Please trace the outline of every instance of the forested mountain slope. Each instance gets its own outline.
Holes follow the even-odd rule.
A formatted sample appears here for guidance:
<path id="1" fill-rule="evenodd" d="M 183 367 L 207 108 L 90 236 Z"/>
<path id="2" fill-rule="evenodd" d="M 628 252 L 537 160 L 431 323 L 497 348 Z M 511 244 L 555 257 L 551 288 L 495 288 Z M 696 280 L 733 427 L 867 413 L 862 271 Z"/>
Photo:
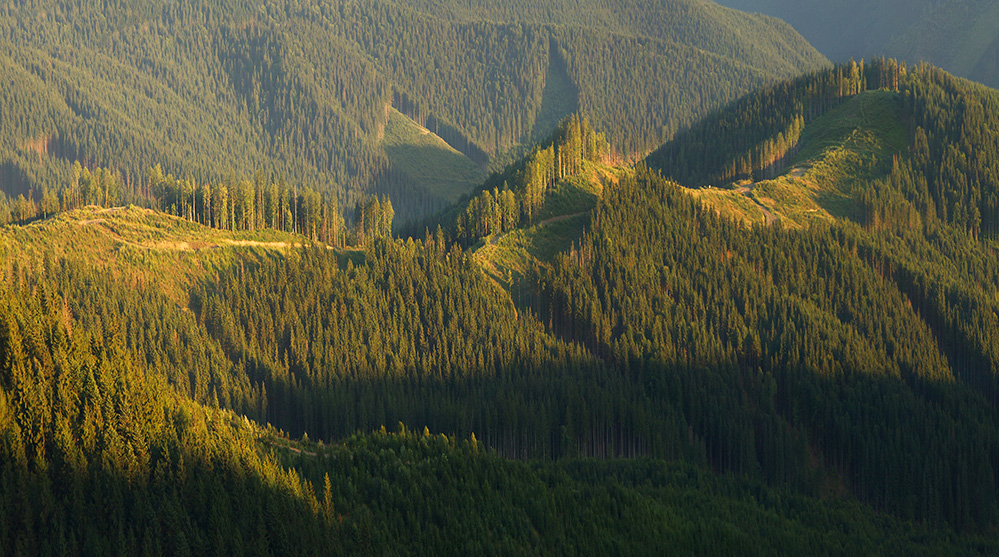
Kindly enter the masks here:
<path id="1" fill-rule="evenodd" d="M 616 34 L 651 38 L 682 43 L 700 50 L 744 61 L 749 66 L 778 74 L 785 74 L 816 63 L 814 51 L 798 34 L 789 31 L 781 20 L 742 13 L 711 2 L 684 0 L 647 2 L 642 0 L 615 0 L 607 2 L 564 0 L 542 3 L 525 0 L 498 3 L 481 0 L 418 0 L 405 4 L 425 14 L 446 13 L 457 19 L 469 21 L 481 20 L 576 27 L 605 30 Z"/>
<path id="2" fill-rule="evenodd" d="M 891 56 L 910 63 L 929 62 L 960 76 L 967 77 L 994 87 L 999 85 L 999 35 L 999 6 L 989 0 L 892 0 L 866 1 L 854 0 L 812 1 L 790 0 L 720 0 L 720 4 L 740 10 L 763 13 L 786 20 L 821 52 L 835 62 L 879 56 Z"/>
<path id="3" fill-rule="evenodd" d="M 683 421 L 705 436 L 708 462 L 812 489 L 845 490 L 900 514 L 967 526 L 985 516 L 996 517 L 996 360 L 994 235 L 999 102 L 996 92 L 925 66 L 911 69 L 890 59 L 824 70 L 750 94 L 680 134 L 647 159 L 651 170 L 624 171 L 578 199 L 597 208 L 581 219 L 565 194 L 600 171 L 600 134 L 570 120 L 555 137 L 444 219 L 443 233 L 468 243 L 487 273 L 510 290 L 520 309 L 537 313 L 553 334 L 579 343 L 624 375 L 642 383 L 660 408 L 683 408 Z M 564 253 L 546 254 L 541 244 L 587 229 L 582 239 L 562 238 Z M 955 490 L 954 480 L 973 470 L 980 476 Z M 552 217 L 572 224 L 573 230 L 553 230 Z M 762 209 L 761 226 L 746 229 L 746 222 Z M 524 261 L 534 265 L 533 278 L 522 272 Z M 969 437 L 948 434 L 953 423 Z M 685 188 L 662 178 L 659 172 L 695 189 Z M 507 228 L 517 221 L 525 233 Z"/>
<path id="4" fill-rule="evenodd" d="M 902 34 L 893 36 L 885 48 L 885 54 L 912 61 L 925 61 L 941 67 L 957 75 L 973 79 L 992 87 L 999 87 L 999 6 L 991 2 L 979 0 L 950 0 L 937 5 Z"/>
<path id="5" fill-rule="evenodd" d="M 453 202 L 455 184 L 429 185 L 412 157 L 395 157 L 383 138 L 393 107 L 440 137 L 466 157 L 455 161 L 459 187 L 469 188 L 483 176 L 466 168 L 504 162 L 521 147 L 546 136 L 558 120 L 578 109 L 612 131 L 611 142 L 623 153 L 647 150 L 693 118 L 759 85 L 821 65 L 825 61 L 790 29 L 710 4 L 667 2 L 655 10 L 669 25 L 651 27 L 618 15 L 609 30 L 580 18 L 531 18 L 505 22 L 457 16 L 447 9 L 420 10 L 392 1 L 311 3 L 286 0 L 264 5 L 235 1 L 71 3 L 50 0 L 6 3 L 0 10 L 0 67 L 6 84 L 0 102 L 0 190 L 12 202 L 20 195 L 39 204 L 47 191 L 56 196 L 71 177 L 71 163 L 112 168 L 122 174 L 128 199 L 141 200 L 146 169 L 158 164 L 177 177 L 208 181 L 261 172 L 320 192 L 346 208 L 372 193 L 391 193 L 405 221 Z M 584 13 L 600 11 L 593 2 Z"/>
<path id="6" fill-rule="evenodd" d="M 759 548 L 761 552 L 993 553 L 999 519 L 999 268 L 994 261 L 999 175 L 998 93 L 927 67 L 880 60 L 828 68 L 761 88 L 679 131 L 642 164 L 617 166 L 616 131 L 600 132 L 584 114 L 562 118 L 541 96 L 537 110 L 558 123 L 541 141 L 427 224 L 423 237 L 392 238 L 395 203 L 384 197 L 360 197 L 350 227 L 331 198 L 265 169 L 184 178 L 153 164 L 131 188 L 132 174 L 70 165 L 58 141 L 33 143 L 25 160 L 62 160 L 70 177 L 36 207 L 21 199 L 10 205 L 20 224 L 0 227 L 0 552 L 191 553 L 481 552 L 483 546 L 515 553 L 689 551 Z M 278 28 L 320 24 L 292 13 L 229 7 L 247 18 L 224 32 L 245 37 L 247 51 L 218 62 L 227 79 L 243 79 L 233 121 L 250 105 L 271 139 L 251 142 L 266 151 L 295 134 L 301 98 L 273 83 L 316 44 L 286 42 Z M 363 54 L 387 38 L 359 7 L 324 5 L 309 13 L 330 21 L 349 13 L 358 40 L 343 47 L 397 109 L 357 123 L 358 134 L 395 149 L 422 128 L 386 125 L 421 106 L 380 68 L 403 51 L 379 45 L 380 58 Z M 552 48 L 554 35 L 589 37 L 590 28 L 458 19 L 465 45 L 491 44 L 495 33 L 532 38 L 509 49 Z M 754 219 L 697 199 L 707 184 L 748 200 L 751 192 L 786 191 L 785 198 L 754 198 L 777 219 Z M 25 88 L 66 63 L 26 48 L 21 69 Z M 44 94 L 38 98 L 49 114 L 104 113 L 105 105 Z M 215 14 L 169 5 L 162 25 L 191 24 L 190 44 L 198 44 L 196 28 Z M 148 196 L 171 213 L 110 205 Z M 113 27 L 160 11 L 125 11 L 99 23 Z M 434 22 L 422 12 L 384 3 L 386 13 Z M 276 55 L 270 71 L 254 74 L 249 60 Z M 621 44 L 655 45 L 660 39 L 621 34 Z M 526 257 L 497 266 L 524 241 Z M 573 75 L 567 50 L 559 88 Z M 82 41 L 92 31 L 52 29 Z M 205 156 L 211 154 L 177 151 L 178 161 Z M 430 138 L 440 158 L 456 155 Z M 192 91 L 213 89 L 192 77 Z"/>
<path id="7" fill-rule="evenodd" d="M 328 554 L 367 552 L 449 552 L 501 547 L 512 553 L 595 551 L 707 551 L 723 547 L 783 552 L 977 552 L 995 549 L 989 540 L 882 514 L 848 497 L 789 492 L 783 481 L 771 488 L 749 474 L 721 479 L 703 466 L 730 438 L 685 420 L 683 406 L 661 407 L 664 385 L 632 378 L 587 356 L 581 347 L 553 338 L 529 315 L 518 316 L 458 250 L 435 243 L 377 241 L 364 251 L 317 250 L 303 237 L 270 231 L 222 232 L 135 207 L 117 210 L 83 209 L 26 227 L 6 227 L 1 236 L 4 287 L 0 296 L 0 482 L 0 541 L 5 553 L 197 554 L 206 552 Z M 345 437 L 357 428 L 367 431 L 399 418 L 415 426 L 406 432 Z M 648 458 L 601 461 L 572 459 L 573 455 L 667 456 L 687 463 Z M 546 455 L 554 461 L 516 462 L 499 457 Z M 461 444 L 430 431 L 468 432 Z M 156 281 L 166 267 L 175 270 L 172 282 Z M 265 422 L 293 432 L 301 441 L 290 440 Z"/>
<path id="8" fill-rule="evenodd" d="M 840 191 L 856 209 L 842 212 L 828 224 L 813 223 L 797 233 L 780 226 L 727 233 L 728 221 L 686 207 L 687 202 L 652 174 L 634 186 L 614 191 L 618 201 L 603 204 L 593 219 L 599 223 L 576 253 L 563 259 L 553 293 L 557 306 L 579 331 L 579 315 L 592 342 L 613 353 L 632 353 L 632 359 L 705 362 L 732 360 L 777 373 L 776 392 L 787 393 L 785 409 L 808 425 L 812 457 L 820 450 L 860 493 L 869 469 L 889 482 L 877 496 L 889 507 L 914 509 L 951 488 L 965 465 L 984 472 L 947 512 L 950 521 L 984 515 L 956 509 L 997 485 L 995 442 L 977 436 L 992 437 L 999 374 L 995 358 L 996 272 L 993 255 L 996 215 L 999 94 L 925 66 L 909 71 L 890 60 L 863 67 L 842 66 L 747 96 L 651 155 L 648 163 L 688 185 L 725 184 L 732 160 L 736 172 L 786 177 L 802 170 L 816 181 L 840 176 Z M 875 428 L 892 439 L 856 458 L 832 439 L 848 439 L 855 449 L 873 432 L 868 426 L 849 432 L 858 408 L 874 409 Z M 956 469 L 942 462 L 954 451 L 935 446 L 951 422 L 972 433 L 967 449 L 978 453 Z M 896 124 L 879 121 L 885 113 L 858 119 L 851 131 L 831 131 L 847 122 L 842 109 L 862 111 L 864 102 L 887 102 Z M 768 201 L 781 211 L 810 197 L 820 206 L 830 202 L 793 179 L 782 188 L 788 194 Z M 896 377 L 873 390 L 882 392 L 880 403 L 861 402 L 873 389 L 860 386 L 868 375 Z M 817 381 L 801 408 L 791 401 L 795 383 Z M 917 416 L 928 422 L 913 428 L 906 418 L 893 427 L 891 415 Z M 984 430 L 957 416 L 970 409 L 982 422 Z M 954 397 L 968 400 L 934 417 Z M 935 411 L 903 410 L 909 404 L 934 406 Z M 895 461 L 905 461 L 916 476 L 895 468 Z M 627 296 L 613 294 L 619 284 L 628 284 Z M 900 487 L 920 477 L 922 488 Z M 709 152 L 709 161 L 683 154 Z M 676 227 L 661 224 L 666 218 L 678 218 Z M 937 488 L 932 470 L 942 465 Z M 995 516 L 994 502 L 981 512 Z M 784 293 L 768 302 L 770 289 Z M 851 141 L 823 142 L 838 135 Z M 859 144 L 880 145 L 875 149 L 858 149 Z M 646 271 L 632 265 L 654 262 Z M 651 190 L 670 194 L 660 199 Z"/>

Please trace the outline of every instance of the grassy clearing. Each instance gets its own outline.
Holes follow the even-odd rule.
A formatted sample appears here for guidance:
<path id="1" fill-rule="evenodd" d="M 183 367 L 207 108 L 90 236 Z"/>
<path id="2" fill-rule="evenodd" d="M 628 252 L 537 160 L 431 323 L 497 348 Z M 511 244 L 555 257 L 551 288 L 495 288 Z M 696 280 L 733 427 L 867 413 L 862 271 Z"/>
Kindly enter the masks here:
<path id="1" fill-rule="evenodd" d="M 713 209 L 722 216 L 734 220 L 740 220 L 752 224 L 765 224 L 765 216 L 760 207 L 747 195 L 735 190 L 712 188 L 687 190 L 688 192 L 707 206 Z"/>
<path id="2" fill-rule="evenodd" d="M 578 241 L 589 225 L 590 213 L 602 196 L 604 188 L 619 181 L 630 169 L 586 162 L 580 174 L 557 184 L 546 196 L 546 203 L 537 221 L 533 226 L 512 231 L 503 235 L 490 237 L 473 248 L 473 257 L 487 275 L 508 292 L 519 307 L 531 306 L 534 302 L 536 278 L 540 270 L 547 268 L 558 254 L 570 249 L 574 242 Z"/>
<path id="3" fill-rule="evenodd" d="M 448 202 L 453 202 L 485 179 L 485 171 L 464 155 L 450 146 L 441 138 L 394 109 L 390 109 L 390 113 L 381 145 L 395 168 L 408 176 L 414 187 L 420 188 Z"/>
<path id="4" fill-rule="evenodd" d="M 887 157 L 906 149 L 909 143 L 899 94 L 888 91 L 868 91 L 854 97 L 810 123 L 806 128 L 802 137 L 803 146 L 795 159 L 795 164 L 824 156 L 830 149 L 847 148 L 862 154 L 872 154 Z"/>
<path id="5" fill-rule="evenodd" d="M 786 227 L 803 227 L 812 222 L 839 219 L 858 219 L 855 197 L 872 181 L 885 177 L 891 169 L 892 157 L 907 150 L 909 140 L 898 95 L 888 91 L 871 91 L 857 96 L 812 122 L 806 128 L 802 137 L 802 147 L 784 174 L 774 179 L 751 183 L 734 184 L 732 189 L 713 189 L 691 190 L 692 194 L 723 215 L 752 224 L 759 224 L 765 220 L 765 212 L 769 212 Z"/>
<path id="6" fill-rule="evenodd" d="M 515 230 L 498 238 L 490 238 L 474 251 L 473 258 L 490 278 L 507 291 L 518 307 L 529 307 L 534 305 L 536 294 L 536 281 L 541 270 L 549 268 L 556 255 L 569 249 L 574 241 L 578 241 L 589 225 L 590 217 L 588 213 L 561 216 L 526 229 Z"/>
<path id="7" fill-rule="evenodd" d="M 182 307 L 187 306 L 189 289 L 198 281 L 210 279 L 218 270 L 238 262 L 251 265 L 265 258 L 284 257 L 292 250 L 312 243 L 303 237 L 273 230 L 246 232 L 221 231 L 151 210 L 130 206 L 107 209 L 88 207 L 59 214 L 51 218 L 24 226 L 8 226 L 0 228 L 0 253 L 5 264 L 0 269 L 0 276 L 39 268 L 47 262 L 63 261 L 72 266 L 98 269 L 114 280 L 123 282 L 135 288 L 157 287 Z"/>

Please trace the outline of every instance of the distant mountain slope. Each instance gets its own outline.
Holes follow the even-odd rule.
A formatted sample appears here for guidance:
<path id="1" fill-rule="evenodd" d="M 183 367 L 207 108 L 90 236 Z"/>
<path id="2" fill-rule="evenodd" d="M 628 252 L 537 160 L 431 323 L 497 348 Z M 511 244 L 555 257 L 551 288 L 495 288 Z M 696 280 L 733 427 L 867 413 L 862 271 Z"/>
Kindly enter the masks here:
<path id="1" fill-rule="evenodd" d="M 392 107 L 443 139 L 468 160 L 454 159 L 458 174 L 471 163 L 499 168 L 532 142 L 544 137 L 561 117 L 579 110 L 609 130 L 611 142 L 622 152 L 644 152 L 701 114 L 760 85 L 820 66 L 825 61 L 785 25 L 707 4 L 673 0 L 648 11 L 652 21 L 632 16 L 642 5 L 628 3 L 621 12 L 590 20 L 604 11 L 593 1 L 566 16 L 541 17 L 543 2 L 528 3 L 525 17 L 501 21 L 457 14 L 459 3 L 417 7 L 386 0 L 305 4 L 290 0 L 262 5 L 235 1 L 70 3 L 50 0 L 6 5 L 0 9 L 0 66 L 6 85 L 0 95 L 0 190 L 11 202 L 19 195 L 39 203 L 48 191 L 57 196 L 70 178 L 73 161 L 120 170 L 132 201 L 142 199 L 145 170 L 156 164 L 178 176 L 213 182 L 231 173 L 273 175 L 338 198 L 345 210 L 374 192 L 393 194 L 402 221 L 442 208 L 453 198 L 422 182 L 380 143 Z"/>
<path id="2" fill-rule="evenodd" d="M 975 80 L 992 87 L 999 87 L 999 4 L 985 0 L 949 0 L 936 6 L 902 34 L 894 35 L 885 48 L 886 55 L 915 62 L 926 61 L 957 75 Z"/>
<path id="3" fill-rule="evenodd" d="M 706 52 L 741 60 L 747 65 L 762 71 L 779 75 L 791 75 L 803 68 L 823 63 L 812 47 L 782 21 L 758 15 L 743 13 L 720 6 L 716 3 L 694 0 L 616 0 L 600 2 L 589 0 L 559 0 L 541 3 L 530 0 L 517 0 L 506 2 L 491 2 L 487 0 L 416 0 L 411 2 L 398 2 L 426 14 L 447 14 L 459 20 L 513 22 L 523 24 L 545 24 L 563 27 L 598 29 L 625 36 L 654 38 L 684 44 Z"/>
<path id="4" fill-rule="evenodd" d="M 790 0 L 719 0 L 721 4 L 741 10 L 764 13 L 787 21 L 821 52 L 834 61 L 843 62 L 852 57 L 857 60 L 884 55 L 914 63 L 926 61 L 958 75 L 992 86 L 999 86 L 998 60 L 999 56 L 999 5 L 988 0 L 884 0 L 873 2 L 854 0 L 813 1 Z"/>

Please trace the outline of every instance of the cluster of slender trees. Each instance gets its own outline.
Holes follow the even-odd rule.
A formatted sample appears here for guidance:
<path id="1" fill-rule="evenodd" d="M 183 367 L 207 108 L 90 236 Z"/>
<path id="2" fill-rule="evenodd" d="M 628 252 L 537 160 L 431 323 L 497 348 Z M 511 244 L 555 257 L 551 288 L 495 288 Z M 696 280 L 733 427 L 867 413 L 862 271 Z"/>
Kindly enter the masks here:
<path id="1" fill-rule="evenodd" d="M 582 172 L 584 161 L 601 161 L 612 153 L 603 134 L 593 130 L 586 119 L 572 114 L 562 121 L 545 144 L 538 147 L 503 173 L 491 176 L 479 193 L 451 210 L 452 215 L 456 214 L 453 226 L 449 226 L 453 238 L 468 243 L 482 237 L 533 223 L 544 208 L 548 192 L 561 181 Z"/>
<path id="2" fill-rule="evenodd" d="M 18 194 L 12 199 L 0 190 L 0 223 L 25 223 L 38 218 L 47 218 L 61 211 L 65 211 L 89 205 L 108 207 L 116 206 L 130 200 L 136 200 L 134 193 L 129 190 L 120 173 L 110 169 L 98 167 L 91 169 L 76 163 L 72 166 L 72 176 L 69 182 L 59 190 L 44 189 L 40 197 L 36 199 L 33 195 Z"/>
<path id="3" fill-rule="evenodd" d="M 342 247 L 347 240 L 342 217 L 335 199 L 323 199 L 319 193 L 307 187 L 299 189 L 280 180 L 266 179 L 260 172 L 252 179 L 237 180 L 233 178 L 216 183 L 197 183 L 192 179 L 178 179 L 170 174 L 165 175 L 158 164 L 149 170 L 146 177 L 149 188 L 159 207 L 164 211 L 204 225 L 226 230 L 254 230 L 268 228 L 300 234 L 314 240 Z"/>

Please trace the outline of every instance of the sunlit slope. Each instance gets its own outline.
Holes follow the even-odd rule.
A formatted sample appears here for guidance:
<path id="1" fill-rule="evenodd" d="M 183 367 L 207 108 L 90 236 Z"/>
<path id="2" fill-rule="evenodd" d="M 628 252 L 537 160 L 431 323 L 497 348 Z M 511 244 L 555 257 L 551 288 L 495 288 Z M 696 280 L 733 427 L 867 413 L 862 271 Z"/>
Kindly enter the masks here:
<path id="1" fill-rule="evenodd" d="M 188 292 L 196 283 L 205 280 L 221 267 L 227 267 L 241 260 L 250 262 L 267 257 L 282 257 L 286 251 L 314 245 L 304 237 L 269 229 L 254 232 L 224 231 L 151 210 L 131 206 L 106 209 L 91 206 L 67 212 L 24 226 L 0 227 L 0 248 L 7 273 L 31 273 L 57 261 L 65 261 L 74 266 L 98 272 L 109 278 L 138 288 L 159 290 L 184 307 L 188 302 Z"/>
<path id="2" fill-rule="evenodd" d="M 648 165 L 687 188 L 729 189 L 751 200 L 753 205 L 732 197 L 732 192 L 699 192 L 721 208 L 720 200 L 735 199 L 722 212 L 771 223 L 781 218 L 795 227 L 815 218 L 844 218 L 868 227 L 892 226 L 915 229 L 938 221 L 964 229 L 974 236 L 995 234 L 997 209 L 996 174 L 990 159 L 996 148 L 995 114 L 999 111 L 999 92 L 923 64 L 911 69 L 893 59 L 878 59 L 865 64 L 848 63 L 761 89 L 713 113 L 652 153 L 647 159 Z"/>
<path id="3" fill-rule="evenodd" d="M 779 175 L 771 179 L 744 179 L 712 187 L 692 189 L 691 193 L 721 214 L 748 222 L 772 224 L 779 221 L 785 226 L 801 227 L 812 221 L 844 218 L 861 221 L 859 197 L 870 182 L 884 179 L 890 171 L 893 159 L 907 152 L 908 140 L 900 94 L 886 91 L 873 91 L 860 94 L 806 125 L 801 135 L 796 154 L 786 162 Z"/>
<path id="4" fill-rule="evenodd" d="M 484 238 L 473 249 L 473 257 L 487 275 L 508 292 L 519 306 L 537 304 L 535 293 L 538 278 L 544 270 L 549 268 L 556 255 L 570 250 L 590 225 L 591 212 L 599 202 L 605 187 L 613 187 L 622 176 L 632 174 L 630 168 L 610 166 L 589 160 L 577 175 L 559 182 L 548 192 L 544 209 L 534 224 L 506 232 L 497 233 Z"/>

